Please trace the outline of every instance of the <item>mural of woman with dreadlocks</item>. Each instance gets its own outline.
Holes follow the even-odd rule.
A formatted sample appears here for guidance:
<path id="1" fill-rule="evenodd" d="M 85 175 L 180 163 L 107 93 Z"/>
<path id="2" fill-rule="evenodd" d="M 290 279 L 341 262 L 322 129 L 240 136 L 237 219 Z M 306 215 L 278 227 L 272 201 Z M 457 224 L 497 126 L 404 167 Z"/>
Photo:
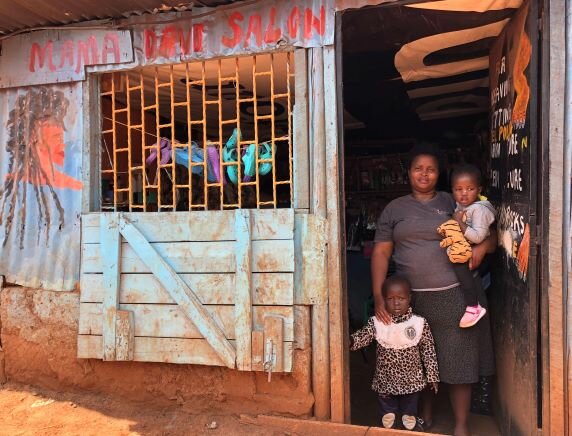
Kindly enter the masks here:
<path id="1" fill-rule="evenodd" d="M 39 220 L 39 229 L 45 222 L 46 246 L 49 241 L 49 229 L 56 219 L 60 229 L 64 226 L 64 212 L 57 190 L 62 189 L 80 190 L 83 186 L 81 182 L 62 172 L 65 158 L 64 121 L 69 103 L 63 92 L 46 87 L 31 89 L 17 97 L 14 109 L 10 111 L 9 119 L 7 124 L 9 136 L 6 147 L 9 156 L 8 173 L 0 190 L 0 225 L 5 225 L 3 245 L 5 245 L 16 220 L 18 227 L 19 246 L 23 249 L 23 244 L 27 213 L 27 209 L 31 202 L 28 197 L 35 196 Z M 32 188 L 34 194 L 28 194 L 28 185 Z M 38 243 L 41 235 L 38 231 Z M 52 216 L 55 210 L 57 217 Z"/>

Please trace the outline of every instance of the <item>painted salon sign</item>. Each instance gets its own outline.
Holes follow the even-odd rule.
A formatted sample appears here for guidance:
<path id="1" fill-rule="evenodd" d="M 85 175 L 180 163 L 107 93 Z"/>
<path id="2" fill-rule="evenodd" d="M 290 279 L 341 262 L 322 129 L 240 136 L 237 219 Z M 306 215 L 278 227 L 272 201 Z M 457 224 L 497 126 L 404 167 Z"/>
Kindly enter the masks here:
<path id="1" fill-rule="evenodd" d="M 7 39 L 2 46 L 2 53 L 0 57 L 0 87 L 9 87 L 66 82 L 83 80 L 85 76 L 85 67 L 91 65 L 116 64 L 134 61 L 131 34 L 127 31 L 101 30 L 85 29 L 87 30 L 55 30 L 26 34 Z"/>
<path id="2" fill-rule="evenodd" d="M 97 71 L 114 69 L 117 64 L 131 63 L 135 66 L 176 62 L 186 60 L 211 58 L 218 56 L 257 53 L 284 47 L 316 47 L 333 44 L 334 32 L 334 12 L 332 0 L 279 0 L 258 2 L 232 8 L 214 9 L 198 9 L 192 13 L 150 15 L 124 25 L 132 30 L 117 31 L 112 29 L 58 30 L 41 31 L 12 37 L 3 42 L 0 57 L 0 88 L 67 82 L 85 80 L 86 66 L 98 66 Z"/>
<path id="3" fill-rule="evenodd" d="M 334 35 L 333 4 L 330 0 L 294 1 L 279 0 L 262 2 L 243 7 L 231 9 L 222 9 L 212 14 L 198 13 L 196 17 L 188 20 L 174 19 L 167 20 L 164 24 L 149 26 L 134 32 L 134 45 L 139 64 L 162 63 L 227 55 L 255 53 L 282 47 L 315 47 L 332 44 Z"/>

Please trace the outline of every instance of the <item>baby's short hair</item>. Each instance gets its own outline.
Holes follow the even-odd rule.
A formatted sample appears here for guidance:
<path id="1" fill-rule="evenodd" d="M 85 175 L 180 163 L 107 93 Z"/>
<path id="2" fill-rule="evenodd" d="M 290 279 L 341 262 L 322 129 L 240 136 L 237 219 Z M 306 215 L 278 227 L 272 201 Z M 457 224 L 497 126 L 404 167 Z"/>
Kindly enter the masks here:
<path id="1" fill-rule="evenodd" d="M 451 178 L 451 183 L 454 184 L 457 178 L 463 175 L 467 175 L 475 179 L 476 183 L 480 186 L 482 181 L 482 177 L 480 169 L 474 165 L 470 164 L 464 164 L 457 167 L 452 171 Z"/>
<path id="2" fill-rule="evenodd" d="M 409 281 L 405 276 L 399 275 L 392 275 L 386 279 L 383 283 L 382 288 L 382 295 L 386 295 L 387 290 L 393 285 L 397 284 L 402 286 L 411 294 L 411 285 Z"/>

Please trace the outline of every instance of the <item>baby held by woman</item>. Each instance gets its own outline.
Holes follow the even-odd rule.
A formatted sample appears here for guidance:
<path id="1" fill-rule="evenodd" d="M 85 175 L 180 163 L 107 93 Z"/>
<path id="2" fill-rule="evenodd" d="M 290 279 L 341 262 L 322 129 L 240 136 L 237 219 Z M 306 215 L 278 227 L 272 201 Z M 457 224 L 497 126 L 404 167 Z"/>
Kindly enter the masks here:
<path id="1" fill-rule="evenodd" d="M 446 248 L 449 259 L 453 264 L 454 270 L 461 285 L 466 305 L 466 310 L 460 321 L 459 326 L 465 328 L 474 326 L 486 313 L 486 309 L 479 304 L 478 297 L 481 290 L 481 280 L 479 276 L 475 277 L 469 268 L 468 263 L 472 255 L 471 245 L 480 243 L 490 235 L 490 226 L 495 220 L 495 210 L 490 202 L 480 196 L 481 192 L 481 174 L 479 169 L 472 165 L 464 165 L 454 170 L 451 177 L 452 183 L 452 191 L 457 207 L 452 219 L 442 224 L 437 230 L 444 238 L 441 242 L 441 247 Z"/>

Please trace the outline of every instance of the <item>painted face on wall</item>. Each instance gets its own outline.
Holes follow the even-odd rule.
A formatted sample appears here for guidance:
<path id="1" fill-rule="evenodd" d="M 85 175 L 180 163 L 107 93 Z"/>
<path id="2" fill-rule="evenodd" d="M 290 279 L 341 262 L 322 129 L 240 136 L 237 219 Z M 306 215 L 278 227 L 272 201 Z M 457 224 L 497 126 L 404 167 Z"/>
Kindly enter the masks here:
<path id="1" fill-rule="evenodd" d="M 79 192 L 83 186 L 81 181 L 65 173 L 63 168 L 65 160 L 64 123 L 70 102 L 64 92 L 48 87 L 33 87 L 18 95 L 10 112 L 6 125 L 9 135 L 5 148 L 7 152 L 9 173 L 5 175 L 0 191 L 0 223 L 7 223 L 3 227 L 3 246 L 7 243 L 9 235 L 16 226 L 20 250 L 24 248 L 24 236 L 28 227 L 28 214 L 32 212 L 32 207 L 36 207 L 34 219 L 37 224 L 37 244 L 41 234 L 45 235 L 46 245 L 49 241 L 50 228 L 55 225 L 60 231 L 65 225 L 65 204 L 60 201 L 60 190 L 68 189 Z M 31 196 L 26 190 L 32 190 Z"/>
<path id="2" fill-rule="evenodd" d="M 35 130 L 31 141 L 34 145 L 37 152 L 39 165 L 43 172 L 37 180 L 26 180 L 31 183 L 38 184 L 38 179 L 40 185 L 50 185 L 54 188 L 62 188 L 76 190 L 80 190 L 82 186 L 81 182 L 62 172 L 65 160 L 64 125 L 56 120 L 48 118 L 37 122 Z M 59 170 L 54 167 L 60 168 Z"/>
<path id="3" fill-rule="evenodd" d="M 63 167 L 65 158 L 65 154 L 64 131 L 63 127 L 56 122 L 48 120 L 45 120 L 38 123 L 36 134 L 37 136 L 37 150 L 42 166 L 48 166 L 51 162 L 59 167 Z"/>

